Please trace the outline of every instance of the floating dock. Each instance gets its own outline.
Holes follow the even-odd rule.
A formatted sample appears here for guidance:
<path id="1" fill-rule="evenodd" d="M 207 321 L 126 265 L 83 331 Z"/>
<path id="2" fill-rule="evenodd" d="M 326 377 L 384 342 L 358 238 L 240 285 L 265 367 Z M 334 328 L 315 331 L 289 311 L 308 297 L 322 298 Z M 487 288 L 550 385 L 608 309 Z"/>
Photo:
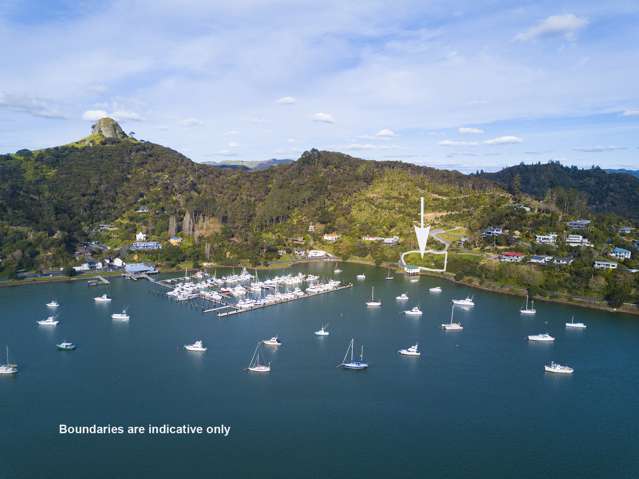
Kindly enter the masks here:
<path id="1" fill-rule="evenodd" d="M 275 302 L 268 304 L 263 304 L 240 309 L 232 306 L 227 306 L 234 309 L 230 311 L 222 312 L 218 313 L 217 317 L 224 317 L 238 314 L 281 304 L 283 304 L 316 296 L 327 294 L 349 288 L 350 288 L 354 285 L 350 282 L 349 284 L 340 286 L 330 290 L 312 293 L 308 293 L 303 296 L 283 300 Z"/>

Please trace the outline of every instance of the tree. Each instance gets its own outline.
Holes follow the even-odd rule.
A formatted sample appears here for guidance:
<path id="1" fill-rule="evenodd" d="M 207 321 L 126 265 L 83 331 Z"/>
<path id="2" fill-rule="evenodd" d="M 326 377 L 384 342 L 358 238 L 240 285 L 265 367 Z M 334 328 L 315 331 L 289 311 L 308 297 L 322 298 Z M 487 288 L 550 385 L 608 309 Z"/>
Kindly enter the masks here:
<path id="1" fill-rule="evenodd" d="M 616 275 L 614 275 L 609 278 L 605 298 L 610 306 L 614 308 L 617 308 L 623 305 L 628 299 L 631 293 L 631 284 L 623 278 Z"/>

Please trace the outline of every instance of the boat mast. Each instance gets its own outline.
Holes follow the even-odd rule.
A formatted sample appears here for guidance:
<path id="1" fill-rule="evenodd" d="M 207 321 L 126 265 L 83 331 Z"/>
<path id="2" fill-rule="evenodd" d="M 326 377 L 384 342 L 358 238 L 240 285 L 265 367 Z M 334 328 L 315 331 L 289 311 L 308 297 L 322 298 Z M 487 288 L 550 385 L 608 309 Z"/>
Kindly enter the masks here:
<path id="1" fill-rule="evenodd" d="M 258 348 L 259 350 L 260 343 L 258 342 L 253 354 L 253 355 L 251 359 L 248 367 L 251 368 L 253 364 L 253 360 L 254 360 L 257 353 L 258 353 Z"/>

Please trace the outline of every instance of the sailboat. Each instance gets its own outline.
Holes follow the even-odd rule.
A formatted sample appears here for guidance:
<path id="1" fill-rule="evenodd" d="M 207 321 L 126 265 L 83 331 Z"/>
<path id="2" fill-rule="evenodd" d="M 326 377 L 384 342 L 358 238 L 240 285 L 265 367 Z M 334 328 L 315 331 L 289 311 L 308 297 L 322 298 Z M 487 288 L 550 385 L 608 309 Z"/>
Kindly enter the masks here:
<path id="1" fill-rule="evenodd" d="M 451 313 L 450 322 L 448 323 L 444 323 L 441 325 L 443 330 L 448 331 L 459 331 L 463 330 L 463 326 L 459 323 L 453 321 L 455 307 L 454 303 L 451 309 Z"/>
<path id="2" fill-rule="evenodd" d="M 9 358 L 8 345 L 6 348 L 6 363 L 1 365 L 0 366 L 0 375 L 12 375 L 17 373 L 18 371 L 18 367 L 16 364 L 12 364 L 9 362 Z"/>
<path id="3" fill-rule="evenodd" d="M 366 301 L 366 306 L 369 307 L 380 307 L 382 304 L 381 300 L 376 300 L 374 297 L 374 287 L 372 287 L 371 300 L 367 302 Z"/>
<path id="4" fill-rule="evenodd" d="M 585 329 L 588 327 L 582 322 L 575 322 L 574 320 L 574 316 L 572 316 L 570 322 L 566 322 L 565 324 L 566 328 L 581 329 Z"/>
<path id="5" fill-rule="evenodd" d="M 317 336 L 327 336 L 331 333 L 326 329 L 328 325 L 328 324 L 324 325 L 321 326 L 320 330 L 314 332 L 314 334 Z"/>
<path id="6" fill-rule="evenodd" d="M 253 372 L 266 373 L 271 371 L 270 361 L 267 365 L 261 364 L 260 359 L 260 348 L 263 342 L 259 341 L 257 345 L 250 362 L 246 370 Z"/>
<path id="7" fill-rule="evenodd" d="M 394 278 L 395 277 L 391 274 L 391 270 L 392 269 L 388 268 L 386 277 L 384 278 L 387 280 L 393 280 Z"/>
<path id="8" fill-rule="evenodd" d="M 531 304 L 529 308 L 529 297 L 527 293 L 526 298 L 525 308 L 520 309 L 520 314 L 525 315 L 532 315 L 536 314 L 536 310 L 534 307 L 534 301 L 535 300 L 531 301 Z"/>
<path id="9" fill-rule="evenodd" d="M 360 357 L 359 361 L 354 359 L 354 339 L 351 339 L 345 355 L 342 362 L 337 366 L 345 369 L 354 370 L 363 370 L 368 368 L 368 363 L 363 362 L 363 345 L 361 348 Z M 350 352 L 350 360 L 347 362 L 348 357 Z"/>

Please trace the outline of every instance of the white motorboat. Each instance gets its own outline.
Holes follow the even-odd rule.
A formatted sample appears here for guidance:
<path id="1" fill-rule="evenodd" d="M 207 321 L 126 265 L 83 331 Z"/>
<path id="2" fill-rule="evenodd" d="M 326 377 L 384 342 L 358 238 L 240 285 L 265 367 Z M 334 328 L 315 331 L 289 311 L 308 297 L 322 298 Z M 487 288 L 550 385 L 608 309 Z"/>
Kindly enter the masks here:
<path id="1" fill-rule="evenodd" d="M 57 301 L 53 300 L 48 303 L 46 303 L 46 306 L 49 308 L 54 309 L 59 307 L 59 303 Z"/>
<path id="2" fill-rule="evenodd" d="M 250 361 L 249 365 L 246 370 L 252 372 L 263 373 L 267 373 L 271 371 L 270 361 L 268 364 L 262 364 L 260 360 L 260 350 L 262 343 L 260 340 L 257 344 L 256 348 Z"/>
<path id="3" fill-rule="evenodd" d="M 9 358 L 8 345 L 6 348 L 6 363 L 0 365 L 0 375 L 12 375 L 17 373 L 18 372 L 18 368 L 17 364 L 13 364 L 9 362 Z"/>
<path id="4" fill-rule="evenodd" d="M 531 303 L 529 307 L 529 298 L 527 294 L 526 296 L 526 300 L 525 305 L 524 307 L 520 309 L 520 314 L 525 315 L 534 315 L 536 314 L 536 310 L 534 307 L 534 299 Z"/>
<path id="5" fill-rule="evenodd" d="M 544 368 L 546 372 L 561 374 L 572 374 L 574 371 L 574 369 L 568 366 L 558 364 L 553 361 L 550 365 L 545 365 Z"/>
<path id="6" fill-rule="evenodd" d="M 47 319 L 37 321 L 38 324 L 44 326 L 55 326 L 60 322 L 54 316 L 50 316 L 46 318 Z"/>
<path id="7" fill-rule="evenodd" d="M 193 343 L 194 344 L 184 345 L 184 347 L 187 351 L 200 352 L 204 352 L 208 349 L 204 346 L 203 347 L 203 342 L 200 340 L 198 340 Z"/>
<path id="8" fill-rule="evenodd" d="M 337 267 L 334 271 L 334 274 L 338 274 L 342 273 L 342 269 L 338 268 Z"/>
<path id="9" fill-rule="evenodd" d="M 449 323 L 444 323 L 440 326 L 446 331 L 459 331 L 463 330 L 463 326 L 459 323 L 453 321 L 454 315 L 455 306 L 453 303 L 451 310 L 451 315 Z"/>
<path id="10" fill-rule="evenodd" d="M 475 304 L 473 300 L 473 297 L 467 297 L 464 299 L 453 299 L 452 301 L 454 305 L 459 306 L 463 308 L 471 308 L 475 306 Z"/>
<path id="11" fill-rule="evenodd" d="M 541 334 L 531 335 L 527 336 L 529 341 L 542 342 L 554 342 L 555 338 L 551 336 L 547 333 L 543 333 Z"/>
<path id="12" fill-rule="evenodd" d="M 419 276 L 411 276 L 410 281 L 412 283 L 420 282 L 419 281 Z"/>
<path id="13" fill-rule="evenodd" d="M 366 279 L 366 275 L 364 274 L 358 274 L 356 277 L 357 280 L 364 280 Z"/>
<path id="14" fill-rule="evenodd" d="M 368 363 L 363 361 L 363 346 L 361 347 L 360 358 L 359 360 L 354 360 L 354 339 L 351 339 L 345 355 L 342 362 L 337 366 L 345 369 L 354 370 L 363 370 L 368 368 Z M 348 356 L 350 351 L 350 359 L 347 361 Z"/>
<path id="15" fill-rule="evenodd" d="M 111 316 L 112 319 L 117 320 L 125 321 L 129 321 L 130 317 L 127 312 L 125 308 L 121 313 L 113 313 Z"/>
<path id="16" fill-rule="evenodd" d="M 436 287 L 429 288 L 429 292 L 432 293 L 440 293 L 442 292 L 442 288 L 438 286 Z"/>
<path id="17" fill-rule="evenodd" d="M 376 300 L 374 297 L 374 287 L 372 287 L 371 300 L 367 302 L 366 301 L 366 306 L 369 307 L 380 307 L 382 304 L 381 300 Z"/>
<path id="18" fill-rule="evenodd" d="M 279 341 L 278 336 L 275 336 L 271 338 L 266 340 L 264 340 L 262 341 L 264 345 L 271 346 L 277 346 L 275 347 L 282 345 L 282 343 L 283 342 Z"/>
<path id="19" fill-rule="evenodd" d="M 385 280 L 393 280 L 394 278 L 394 277 L 391 272 L 390 267 L 387 271 L 387 276 L 386 274 Z"/>
<path id="20" fill-rule="evenodd" d="M 98 303 L 104 303 L 111 302 L 112 299 L 107 296 L 107 294 L 103 294 L 100 296 L 98 296 L 94 298 L 94 301 Z"/>
<path id="21" fill-rule="evenodd" d="M 313 333 L 317 336 L 326 336 L 330 335 L 330 332 L 326 329 L 328 325 L 322 325 L 321 329 Z"/>
<path id="22" fill-rule="evenodd" d="M 418 344 L 409 347 L 405 349 L 401 349 L 398 351 L 400 355 L 418 357 L 422 354 L 420 353 L 418 349 Z"/>
<path id="23" fill-rule="evenodd" d="M 76 349 L 76 345 L 73 343 L 68 341 L 64 341 L 56 345 L 56 348 L 61 351 L 72 351 Z"/>
<path id="24" fill-rule="evenodd" d="M 409 316 L 419 316 L 423 314 L 419 307 L 415 306 L 409 310 L 404 311 L 405 314 Z"/>
<path id="25" fill-rule="evenodd" d="M 403 293 L 398 296 L 396 296 L 396 300 L 399 301 L 407 301 L 409 298 L 407 294 L 405 293 Z"/>
<path id="26" fill-rule="evenodd" d="M 580 322 L 576 322 L 574 321 L 574 317 L 573 315 L 570 322 L 566 322 L 565 324 L 566 328 L 577 329 L 586 329 L 587 327 L 584 323 Z"/>

